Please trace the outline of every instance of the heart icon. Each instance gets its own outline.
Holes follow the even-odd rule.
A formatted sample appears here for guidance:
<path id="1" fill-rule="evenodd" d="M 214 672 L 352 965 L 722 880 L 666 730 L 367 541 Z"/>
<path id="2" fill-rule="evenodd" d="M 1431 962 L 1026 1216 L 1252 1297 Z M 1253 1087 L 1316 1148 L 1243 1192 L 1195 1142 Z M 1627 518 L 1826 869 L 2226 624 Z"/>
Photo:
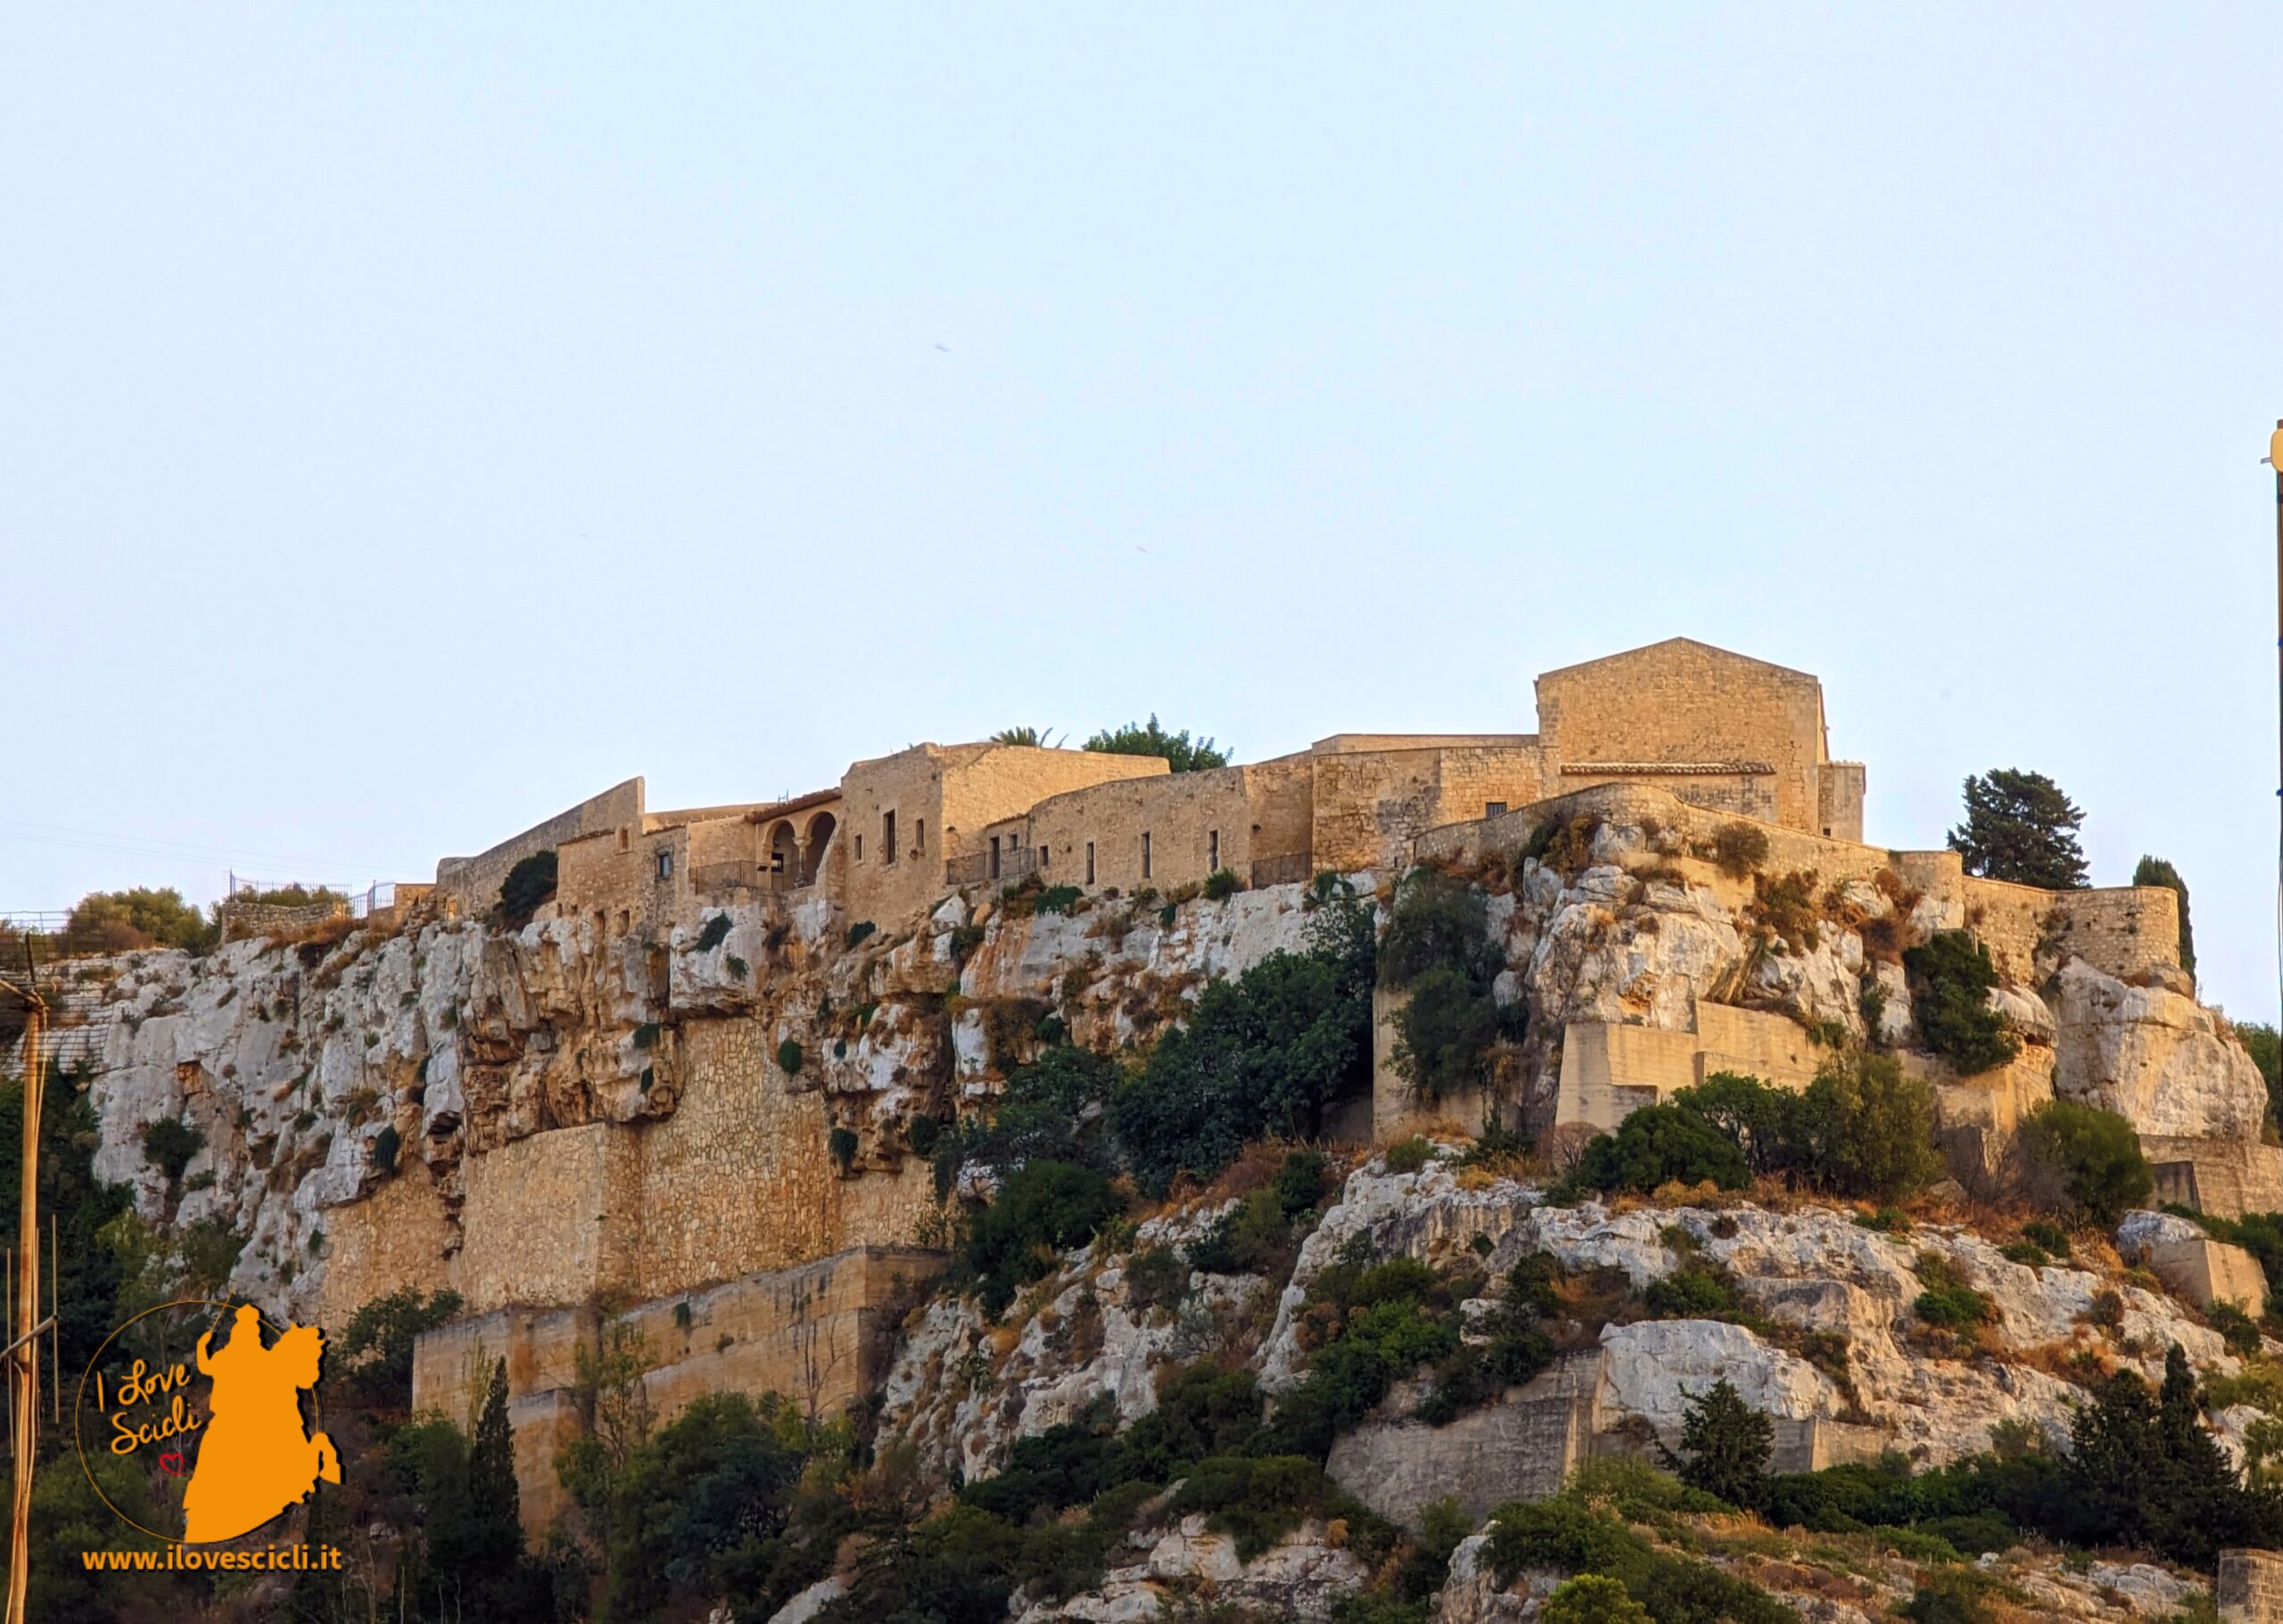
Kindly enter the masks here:
<path id="1" fill-rule="evenodd" d="M 183 1475 L 185 1468 L 185 1455 L 179 1451 L 169 1451 L 159 1456 L 159 1464 L 162 1471 L 171 1476 L 179 1477 Z"/>

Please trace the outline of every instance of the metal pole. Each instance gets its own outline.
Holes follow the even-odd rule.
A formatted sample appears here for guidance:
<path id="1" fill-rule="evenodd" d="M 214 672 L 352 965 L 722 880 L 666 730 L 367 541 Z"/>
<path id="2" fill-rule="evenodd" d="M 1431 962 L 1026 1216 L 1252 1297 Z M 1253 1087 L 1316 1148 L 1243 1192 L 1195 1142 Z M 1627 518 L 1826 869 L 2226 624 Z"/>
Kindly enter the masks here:
<path id="1" fill-rule="evenodd" d="M 45 1007 L 35 990 L 28 989 L 28 1023 L 26 1026 L 17 1270 L 17 1307 L 12 1326 L 37 1327 L 41 1318 L 38 1301 L 37 1193 L 38 1155 L 45 1076 L 44 1032 Z M 26 1624 L 29 1513 L 38 1425 L 38 1338 L 35 1331 L 10 1353 L 12 1404 L 13 1496 L 6 1624 Z"/>

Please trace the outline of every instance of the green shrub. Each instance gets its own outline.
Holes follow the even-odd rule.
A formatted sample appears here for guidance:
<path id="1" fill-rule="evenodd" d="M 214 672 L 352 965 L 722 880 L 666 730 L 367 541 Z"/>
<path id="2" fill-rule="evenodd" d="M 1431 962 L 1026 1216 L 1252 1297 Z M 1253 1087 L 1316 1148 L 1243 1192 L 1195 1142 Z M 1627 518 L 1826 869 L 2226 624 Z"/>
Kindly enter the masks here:
<path id="1" fill-rule="evenodd" d="M 1208 901 L 1222 901 L 1243 888 L 1237 874 L 1230 869 L 1223 868 L 1210 873 L 1203 882 L 1202 894 Z"/>
<path id="2" fill-rule="evenodd" d="M 1248 1456 L 1223 1455 L 1202 1460 L 1192 1466 L 1167 1510 L 1175 1518 L 1194 1512 L 1205 1512 L 1208 1529 L 1232 1537 L 1240 1561 L 1257 1558 L 1330 1501 L 1341 1498 L 1315 1461 L 1293 1455 Z"/>
<path id="3" fill-rule="evenodd" d="M 657 1022 L 646 1022 L 635 1027 L 631 1035 L 631 1041 L 636 1050 L 647 1051 L 654 1047 L 662 1029 Z"/>
<path id="4" fill-rule="evenodd" d="M 553 898 L 557 889 L 558 861 L 556 851 L 549 849 L 523 857 L 512 867 L 500 886 L 498 911 L 500 923 L 508 929 L 518 929 L 528 923 L 539 907 Z"/>
<path id="5" fill-rule="evenodd" d="M 2128 1210 L 2145 1204 L 2154 1190 L 2154 1175 L 2130 1121 L 2116 1114 L 2068 1101 L 2054 1100 L 2041 1106 L 2022 1123 L 2017 1144 L 2028 1193 L 2040 1206 L 2084 1222 L 2111 1226 Z"/>
<path id="6" fill-rule="evenodd" d="M 1667 1103 L 1636 1109 L 1625 1118 L 1616 1134 L 1599 1135 L 1588 1144 L 1570 1178 L 1576 1187 L 1610 1192 L 1621 1191 L 1649 1191 L 1670 1181 L 1693 1185 L 1709 1181 L 1722 1189 L 1740 1189 L 1750 1183 L 1750 1166 L 1734 1142 L 1693 1112 Z"/>
<path id="7" fill-rule="evenodd" d="M 1581 1574 L 1561 1584 L 1548 1598 L 1538 1615 L 1542 1624 L 1652 1624 L 1651 1613 L 1633 1598 L 1622 1581 L 1602 1574 Z"/>
<path id="8" fill-rule="evenodd" d="M 994 1315 L 1004 1308 L 1022 1285 L 1049 1274 L 1059 1265 L 1060 1253 L 1091 1240 L 1103 1223 L 1124 1209 L 1124 1203 L 1106 1176 L 1093 1169 L 1055 1161 L 1034 1161 L 1007 1176 L 993 1201 L 969 1221 L 962 1246 L 963 1261 L 977 1281 L 984 1307 Z"/>
<path id="9" fill-rule="evenodd" d="M 872 920 L 861 920 L 851 923 L 845 934 L 845 946 L 852 950 L 875 933 L 876 926 Z"/>
<path id="10" fill-rule="evenodd" d="M 852 1130 L 845 1126 L 834 1126 L 828 1135 L 828 1152 L 845 1174 L 852 1166 L 860 1147 L 859 1136 Z"/>
<path id="11" fill-rule="evenodd" d="M 1173 1249 L 1161 1247 L 1149 1249 L 1133 1255 L 1125 1267 L 1125 1282 L 1127 1299 L 1133 1307 L 1143 1311 L 1174 1307 L 1189 1295 L 1191 1269 Z"/>
<path id="12" fill-rule="evenodd" d="M 1802 1096 L 1801 1111 L 1809 1140 L 1802 1158 L 1816 1184 L 1842 1195 L 1892 1202 L 1923 1188 L 1941 1174 L 1941 1160 L 1933 1145 L 1935 1117 L 1932 1085 L 1906 1075 L 1895 1057 L 1856 1051 L 1833 1057 Z"/>
<path id="13" fill-rule="evenodd" d="M 1963 1075 L 1975 1075 L 2007 1063 L 2018 1053 L 2019 1043 L 2007 1028 L 2002 1016 L 1989 1005 L 1987 994 L 1998 985 L 1998 974 L 1986 947 L 1966 931 L 1938 931 L 1925 944 L 1906 950 L 1903 960 L 1910 981 L 1915 1018 L 1927 1049 L 1947 1059 Z"/>
<path id="14" fill-rule="evenodd" d="M 1644 1296 L 1651 1317 L 1664 1319 L 1718 1319 L 1736 1311 L 1740 1306 L 1732 1285 L 1719 1270 L 1702 1263 L 1690 1265 L 1652 1282 Z"/>
<path id="15" fill-rule="evenodd" d="M 2259 1327 L 2237 1303 L 2220 1300 L 2206 1311 L 2206 1318 L 2212 1328 L 2218 1331 L 2230 1352 L 2242 1359 L 2258 1356 L 2263 1345 Z"/>
<path id="16" fill-rule="evenodd" d="M 1972 1288 L 1948 1257 L 1932 1251 L 1920 1253 L 1914 1265 L 1924 1288 L 1913 1303 L 1913 1313 L 1924 1324 L 1961 1331 L 1997 1320 L 1997 1309 L 1990 1298 Z"/>
<path id="17" fill-rule="evenodd" d="M 1715 832 L 1712 842 L 1712 859 L 1724 874 L 1739 881 L 1758 869 L 1768 858 L 1771 847 L 1765 829 L 1756 823 L 1738 820 L 1723 823 Z"/>
<path id="18" fill-rule="evenodd" d="M 1163 757 L 1175 773 L 1227 766 L 1229 756 L 1209 736 L 1192 740 L 1187 729 L 1175 735 L 1164 730 L 1153 712 L 1146 724 L 1130 722 L 1121 727 L 1096 731 L 1081 747 L 1089 751 L 1125 754 Z"/>
<path id="19" fill-rule="evenodd" d="M 724 966 L 729 975 L 734 979 L 742 980 L 747 977 L 750 968 L 746 960 L 735 954 L 725 955 Z"/>
<path id="20" fill-rule="evenodd" d="M 177 1118 L 165 1117 L 146 1125 L 140 1137 L 145 1158 L 171 1183 L 179 1180 L 190 1161 L 206 1146 L 205 1137 L 198 1129 Z"/>
<path id="21" fill-rule="evenodd" d="M 2234 1028 L 2237 1036 L 2265 1081 L 2268 1101 L 2268 1125 L 2271 1127 L 2283 1121 L 2283 1037 L 2272 1025 L 2252 1022 L 2237 1022 Z"/>
<path id="22" fill-rule="evenodd" d="M 1433 1145 L 1422 1136 L 1413 1135 L 1389 1147 L 1382 1156 L 1387 1172 L 1398 1175 L 1416 1173 L 1423 1168 L 1433 1158 Z"/>
<path id="23" fill-rule="evenodd" d="M 795 1040 L 788 1038 L 779 1044 L 776 1059 L 780 1069 L 788 1076 L 795 1076 L 801 1071 L 804 1059 L 804 1052 L 802 1045 Z"/>
<path id="24" fill-rule="evenodd" d="M 693 943 L 694 951 L 701 953 L 711 952 L 727 939 L 732 927 L 731 916 L 724 911 L 709 915 Z"/>
<path id="25" fill-rule="evenodd" d="M 1068 914 L 1084 896 L 1083 889 L 1076 885 L 1059 885 L 1041 889 L 1034 900 L 1034 911 L 1040 913 Z"/>
<path id="26" fill-rule="evenodd" d="M 2046 1220 L 2035 1219 L 2023 1224 L 2022 1230 L 2024 1238 L 2056 1257 L 2065 1259 L 2072 1253 L 2072 1241 L 2068 1232 L 2058 1224 Z"/>
<path id="27" fill-rule="evenodd" d="M 153 946 L 202 952 L 211 946 L 218 932 L 216 923 L 174 888 L 136 887 L 120 891 L 90 893 L 71 909 L 63 933 L 64 944 L 72 952 L 117 952 Z"/>
<path id="28" fill-rule="evenodd" d="M 1303 1142 L 1321 1138 L 1329 1109 L 1369 1087 L 1371 1070 L 1371 978 L 1368 914 L 1350 899 L 1317 910 L 1311 919 L 1309 952 L 1271 953 L 1233 981 L 1211 981 L 1199 998 L 1185 1026 L 1167 1033 L 1112 1097 L 1109 1118 L 1114 1137 L 1144 1191 L 1160 1195 L 1182 1175 L 1207 1179 L 1233 1159 L 1247 1142 L 1271 1136 Z M 1363 916 L 1361 947 L 1348 925 L 1358 915 Z"/>

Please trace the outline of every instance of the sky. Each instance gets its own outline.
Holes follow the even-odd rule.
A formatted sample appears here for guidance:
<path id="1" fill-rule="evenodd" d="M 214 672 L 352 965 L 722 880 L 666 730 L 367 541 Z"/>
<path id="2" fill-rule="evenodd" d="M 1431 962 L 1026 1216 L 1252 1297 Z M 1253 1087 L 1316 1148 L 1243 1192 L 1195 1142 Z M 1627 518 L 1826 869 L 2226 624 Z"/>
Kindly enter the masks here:
<path id="1" fill-rule="evenodd" d="M 2250 6 L 1578 7 L 55 6 L 5 0 L 0 13 L 0 672 L 14 710 L 0 779 L 0 911 L 61 909 L 95 887 L 415 878 L 638 772 L 655 807 L 763 799 L 833 783 L 849 761 L 1027 722 L 1073 736 L 1153 713 L 1259 759 L 1339 730 L 1529 731 L 1537 672 L 1681 634 L 1818 673 L 1835 755 L 1867 762 L 1870 840 L 1939 846 L 1968 773 L 2012 765 L 2048 772 L 2080 803 L 2096 883 L 2123 884 L 2143 852 L 2170 857 L 2189 882 L 2205 996 L 2274 1018 L 2278 746 L 2273 478 L 2259 463 L 2283 404 L 2283 162 L 2271 12 Z"/>

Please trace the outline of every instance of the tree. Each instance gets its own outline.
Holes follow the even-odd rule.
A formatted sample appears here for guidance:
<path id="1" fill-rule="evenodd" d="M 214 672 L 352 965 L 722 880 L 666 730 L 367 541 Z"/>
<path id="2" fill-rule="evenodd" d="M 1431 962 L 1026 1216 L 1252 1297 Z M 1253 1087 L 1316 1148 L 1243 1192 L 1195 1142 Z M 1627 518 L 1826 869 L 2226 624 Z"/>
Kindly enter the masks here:
<path id="1" fill-rule="evenodd" d="M 2038 772 L 1995 768 L 1986 776 L 1970 776 L 1964 781 L 1966 821 L 1949 833 L 1948 845 L 1963 855 L 1966 871 L 1981 877 L 2056 890 L 2081 888 L 2089 885 L 2087 865 L 2076 834 L 2084 814 L 2051 779 Z"/>
<path id="2" fill-rule="evenodd" d="M 1976 1075 L 2010 1062 L 2018 1051 L 2018 1041 L 2006 1028 L 2003 1016 L 1989 1003 L 1989 993 L 1998 985 L 1998 973 L 1985 946 L 1965 930 L 1936 932 L 1926 943 L 1905 951 L 1904 964 L 1911 984 L 1914 1015 L 1927 1048 L 1946 1059 L 1964 1076 Z"/>
<path id="3" fill-rule="evenodd" d="M 1503 948 L 1490 938 L 1486 899 L 1478 889 L 1432 869 L 1420 868 L 1404 878 L 1379 953 L 1380 984 L 1408 994 L 1392 1018 L 1397 1039 L 1392 1059 L 1396 1069 L 1422 1098 L 1434 1101 L 1489 1081 L 1492 1051 L 1523 1007 L 1517 1002 L 1511 1015 L 1500 1007 L 1492 992 L 1496 977 L 1505 967 Z"/>
<path id="4" fill-rule="evenodd" d="M 2180 967 L 2193 977 L 2196 962 L 2190 919 L 2188 889 L 2176 868 L 2169 861 L 2144 854 L 2135 868 L 2132 883 L 2136 886 L 2160 886 L 2171 889 L 2177 894 L 2180 922 L 2178 942 Z"/>
<path id="5" fill-rule="evenodd" d="M 1932 1183 L 1941 1169 L 1932 1142 L 1934 1125 L 1933 1091 L 1925 1081 L 1908 1076 L 1893 1056 L 1857 1052 L 1831 1060 L 1803 1094 L 1801 1115 L 1808 1141 L 1794 1154 L 1812 1170 L 1814 1183 L 1847 1195 L 1893 1201 Z"/>
<path id="6" fill-rule="evenodd" d="M 1562 1583 L 1550 1596 L 1539 1616 L 1542 1624 L 1652 1624 L 1652 1614 L 1632 1597 L 1622 1580 L 1604 1575 L 1581 1574 Z"/>
<path id="7" fill-rule="evenodd" d="M 1087 739 L 1082 748 L 1093 752 L 1161 757 L 1167 761 L 1172 771 L 1178 773 L 1227 766 L 1230 756 L 1208 736 L 1192 740 L 1187 729 L 1175 735 L 1166 732 L 1153 712 L 1145 724 L 1129 722 L 1122 727 L 1098 731 Z"/>
<path id="8" fill-rule="evenodd" d="M 120 891 L 90 893 L 70 911 L 63 937 L 71 951 L 111 953 L 156 946 L 202 952 L 214 941 L 217 927 L 198 907 L 186 902 L 177 889 L 139 887 Z"/>
<path id="9" fill-rule="evenodd" d="M 966 1263 L 980 1283 L 982 1302 L 994 1315 L 1007 1307 L 1019 1287 L 1052 1271 L 1060 1252 L 1090 1241 L 1103 1223 L 1124 1209 L 1124 1201 L 1102 1173 L 1066 1163 L 1036 1160 L 1005 1178 L 995 1199 L 969 1222 L 962 1248 Z"/>
<path id="10" fill-rule="evenodd" d="M 2115 1373 L 2098 1389 L 2094 1402 L 2080 1409 L 2072 1425 L 2073 1448 L 2064 1471 L 2066 1492 L 2056 1500 L 2054 1533 L 2079 1543 L 2147 1546 L 2183 1564 L 2208 1568 L 2224 1546 L 2272 1546 L 2283 1530 L 2283 1502 L 2271 1488 L 2246 1488 L 2217 1443 L 2201 1424 L 2196 1383 L 2183 1351 L 2176 1343 L 2168 1352 L 2164 1381 L 2155 1394 L 2131 1370 Z"/>
<path id="11" fill-rule="evenodd" d="M 1742 1509 L 1753 1509 L 1765 1502 L 1769 1482 L 1768 1464 L 1772 1451 L 1773 1428 L 1768 1416 L 1749 1407 L 1725 1376 L 1702 1396 L 1690 1401 L 1685 1410 L 1677 1471 L 1682 1481 Z"/>
<path id="12" fill-rule="evenodd" d="M 2270 1120 L 2283 1124 L 2283 1109 L 2279 1109 L 2279 1102 L 2283 1102 L 2283 1038 L 2273 1025 L 2252 1022 L 2237 1022 L 2234 1032 L 2264 1079 L 2270 1101 Z"/>
<path id="13" fill-rule="evenodd" d="M 1587 1147 L 1572 1176 L 1582 1187 L 1609 1191 L 1628 1190 L 1647 1192 L 1669 1181 L 1693 1184 L 1709 1181 L 1724 1189 L 1740 1189 L 1750 1183 L 1751 1171 L 1742 1150 L 1728 1136 L 1690 1110 L 1674 1104 L 1642 1107 L 1628 1115 L 1615 1134 L 1598 1136 Z"/>
<path id="14" fill-rule="evenodd" d="M 417 1337 L 450 1321 L 464 1305 L 459 1294 L 448 1289 L 425 1297 L 417 1288 L 408 1286 L 367 1302 L 355 1311 L 342 1332 L 337 1349 L 343 1376 L 369 1406 L 384 1412 L 400 1408 L 408 1400 Z"/>
<path id="15" fill-rule="evenodd" d="M 2105 1227 L 2112 1225 L 2127 1211 L 2146 1202 L 2154 1188 L 2154 1176 L 2131 1124 L 2119 1114 L 2058 1098 L 2045 1103 L 2023 1122 L 2017 1143 L 2025 1166 L 2028 1193 L 2038 1205 Z"/>

